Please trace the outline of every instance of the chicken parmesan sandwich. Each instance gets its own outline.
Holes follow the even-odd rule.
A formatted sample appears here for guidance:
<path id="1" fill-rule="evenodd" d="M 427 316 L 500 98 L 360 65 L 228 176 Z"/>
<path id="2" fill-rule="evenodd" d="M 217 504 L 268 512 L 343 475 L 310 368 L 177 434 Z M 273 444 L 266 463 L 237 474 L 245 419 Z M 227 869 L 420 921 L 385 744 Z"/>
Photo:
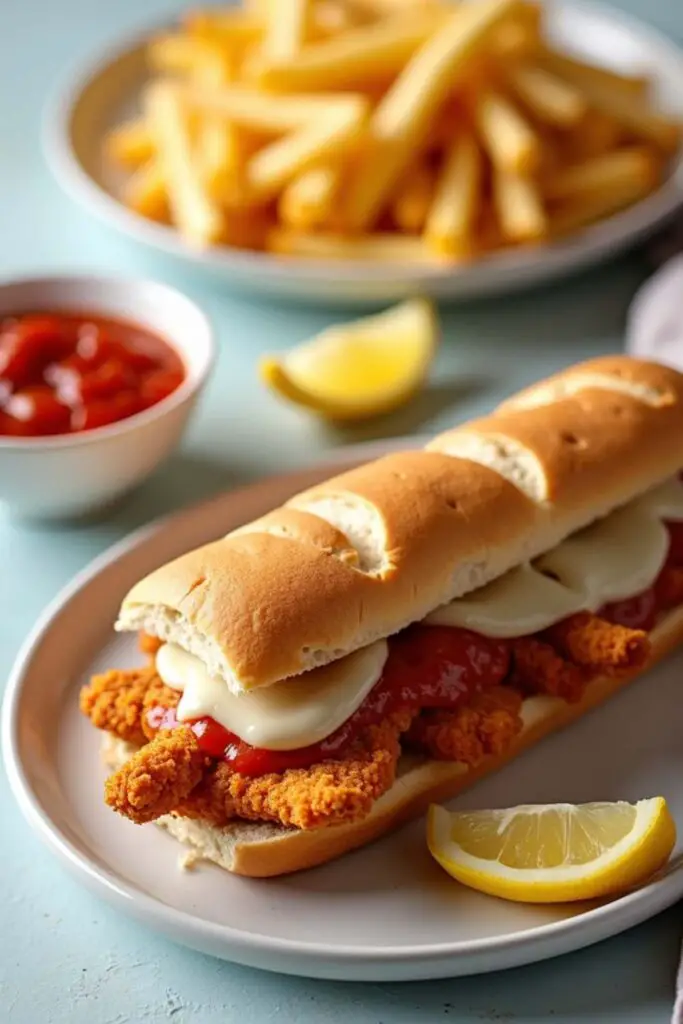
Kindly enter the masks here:
<path id="1" fill-rule="evenodd" d="M 581 364 L 507 399 L 493 414 L 443 433 L 421 450 L 388 455 L 301 493 L 273 512 L 163 566 L 137 583 L 123 600 L 116 629 L 138 632 L 147 663 L 134 670 L 112 670 L 92 679 L 81 693 L 81 710 L 106 736 L 106 756 L 113 770 L 105 785 L 105 800 L 115 811 L 140 824 L 155 822 L 208 859 L 240 875 L 273 876 L 317 865 L 371 841 L 439 800 L 446 799 L 609 697 L 680 642 L 683 630 L 683 375 L 653 363 L 610 356 Z"/>

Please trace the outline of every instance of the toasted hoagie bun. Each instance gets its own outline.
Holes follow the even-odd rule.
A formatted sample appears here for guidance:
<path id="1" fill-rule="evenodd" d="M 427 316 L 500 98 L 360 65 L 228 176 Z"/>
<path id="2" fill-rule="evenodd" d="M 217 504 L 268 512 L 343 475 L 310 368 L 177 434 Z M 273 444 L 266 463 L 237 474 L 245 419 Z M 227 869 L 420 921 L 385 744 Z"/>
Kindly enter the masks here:
<path id="1" fill-rule="evenodd" d="M 329 480 L 289 500 L 284 507 L 154 571 L 133 587 L 122 604 L 117 629 L 143 631 L 179 645 L 195 655 L 235 693 L 265 686 L 335 660 L 422 619 L 434 609 L 481 586 L 528 559 L 542 554 L 582 527 L 653 487 L 683 466 L 683 375 L 659 365 L 614 355 L 580 364 L 509 399 L 489 417 L 466 423 L 435 438 L 424 450 L 390 455 Z"/>
<path id="2" fill-rule="evenodd" d="M 522 715 L 524 726 L 502 755 L 488 757 L 474 768 L 459 762 L 438 761 L 405 754 L 399 763 L 396 782 L 374 805 L 369 815 L 352 823 L 310 830 L 291 829 L 265 822 L 237 821 L 221 829 L 194 819 L 166 815 L 155 822 L 193 851 L 199 859 L 213 862 L 233 873 L 253 877 L 278 876 L 323 864 L 376 839 L 423 813 L 431 802 L 450 799 L 501 767 L 543 738 L 560 730 L 612 696 L 678 646 L 683 640 L 683 611 L 682 607 L 666 615 L 651 634 L 651 654 L 647 666 L 634 674 L 600 678 L 589 682 L 582 701 L 571 704 L 551 696 L 535 696 L 524 700 Z M 132 746 L 105 733 L 103 744 L 103 758 L 109 767 L 118 768 L 135 752 Z"/>

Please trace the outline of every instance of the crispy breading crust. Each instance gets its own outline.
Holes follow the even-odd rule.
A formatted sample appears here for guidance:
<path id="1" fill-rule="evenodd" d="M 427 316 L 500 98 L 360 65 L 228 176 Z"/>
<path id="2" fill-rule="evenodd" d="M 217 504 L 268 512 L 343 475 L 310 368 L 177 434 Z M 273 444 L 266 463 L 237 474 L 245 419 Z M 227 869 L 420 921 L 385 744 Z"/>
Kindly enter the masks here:
<path id="1" fill-rule="evenodd" d="M 108 805 L 138 824 L 146 823 L 174 810 L 178 805 L 199 783 L 207 767 L 208 759 L 200 749 L 192 730 L 185 725 L 173 730 L 162 732 L 136 752 L 131 759 L 107 780 L 105 786 L 105 800 Z"/>
<path id="2" fill-rule="evenodd" d="M 521 731 L 523 723 L 521 717 L 522 695 L 509 687 L 493 687 L 473 697 L 471 703 L 454 711 L 442 710 L 424 712 L 414 720 L 405 738 L 407 743 L 424 751 L 434 758 L 461 762 L 473 766 L 479 764 L 487 755 L 502 753 L 515 735 Z"/>
<path id="3" fill-rule="evenodd" d="M 589 674 L 586 669 L 562 658 L 551 645 L 533 637 L 524 637 L 513 641 L 513 655 L 512 684 L 525 694 L 544 693 L 559 697 L 571 703 L 578 701 L 582 696 L 589 679 Z"/>
<path id="4" fill-rule="evenodd" d="M 105 801 L 121 814 L 138 823 L 145 823 L 170 812 L 221 826 L 236 818 L 258 821 L 264 820 L 305 829 L 354 820 L 367 814 L 375 800 L 393 784 L 400 749 L 397 735 L 409 725 L 409 715 L 399 715 L 364 730 L 351 747 L 343 761 L 322 763 L 307 769 L 291 769 L 279 775 L 273 774 L 251 778 L 236 773 L 227 763 L 214 761 L 203 754 L 191 729 L 185 726 L 161 731 L 108 779 L 105 788 Z"/>
<path id="5" fill-rule="evenodd" d="M 590 612 L 580 612 L 550 627 L 543 635 L 566 659 L 595 672 L 610 674 L 638 670 L 646 663 L 649 655 L 650 641 L 646 632 L 608 623 Z"/>

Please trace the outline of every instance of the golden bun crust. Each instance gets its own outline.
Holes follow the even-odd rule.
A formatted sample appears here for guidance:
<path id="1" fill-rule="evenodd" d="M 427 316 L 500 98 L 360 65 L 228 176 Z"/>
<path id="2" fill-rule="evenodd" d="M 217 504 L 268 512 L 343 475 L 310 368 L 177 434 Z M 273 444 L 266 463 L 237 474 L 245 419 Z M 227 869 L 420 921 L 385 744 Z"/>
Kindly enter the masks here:
<path id="1" fill-rule="evenodd" d="M 633 679 L 637 678 L 683 642 L 683 607 L 665 617 L 652 633 L 652 653 L 646 669 L 629 676 L 599 678 L 590 683 L 581 702 L 569 704 L 557 698 L 541 696 L 525 700 L 523 710 L 524 727 L 503 756 L 490 756 L 474 769 L 463 764 L 404 757 L 399 767 L 399 781 L 377 801 L 369 815 L 358 822 L 309 831 L 287 829 L 266 823 L 239 822 L 221 829 L 188 819 L 167 816 L 156 822 L 203 859 L 212 861 L 230 872 L 251 877 L 268 877 L 286 874 L 323 864 L 372 841 L 425 812 L 430 803 L 451 799 L 479 780 L 497 770 L 543 738 L 563 728 L 622 689 Z M 105 759 L 111 767 L 117 767 L 130 757 L 132 747 L 107 735 Z"/>
<path id="2" fill-rule="evenodd" d="M 425 617 L 435 608 L 482 585 L 529 558 L 545 552 L 572 533 L 670 476 L 683 465 L 683 376 L 672 369 L 616 355 L 578 365 L 509 399 L 493 415 L 461 426 L 434 439 L 425 450 L 393 454 L 336 477 L 297 496 L 261 520 L 161 567 L 134 586 L 123 602 L 118 628 L 139 629 L 175 642 L 199 656 L 235 692 L 269 684 L 336 659 Z"/>

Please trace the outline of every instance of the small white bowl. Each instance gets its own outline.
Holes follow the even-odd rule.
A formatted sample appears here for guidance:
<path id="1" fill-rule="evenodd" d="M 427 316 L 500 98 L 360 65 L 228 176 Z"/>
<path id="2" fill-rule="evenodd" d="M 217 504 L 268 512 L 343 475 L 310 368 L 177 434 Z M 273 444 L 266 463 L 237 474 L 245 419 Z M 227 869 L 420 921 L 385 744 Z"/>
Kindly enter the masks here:
<path id="1" fill-rule="evenodd" d="M 0 283 L 0 318 L 15 313 L 40 311 L 88 313 L 125 319 L 151 330 L 175 348 L 185 364 L 186 376 L 181 386 L 165 399 L 145 411 L 113 424 L 77 434 L 30 438 L 0 437 L 0 507 L 20 518 L 70 518 L 98 510 L 143 481 L 176 446 L 213 365 L 215 350 L 211 324 L 199 308 L 187 297 L 170 287 L 151 281 L 81 276 L 26 279 Z"/>

